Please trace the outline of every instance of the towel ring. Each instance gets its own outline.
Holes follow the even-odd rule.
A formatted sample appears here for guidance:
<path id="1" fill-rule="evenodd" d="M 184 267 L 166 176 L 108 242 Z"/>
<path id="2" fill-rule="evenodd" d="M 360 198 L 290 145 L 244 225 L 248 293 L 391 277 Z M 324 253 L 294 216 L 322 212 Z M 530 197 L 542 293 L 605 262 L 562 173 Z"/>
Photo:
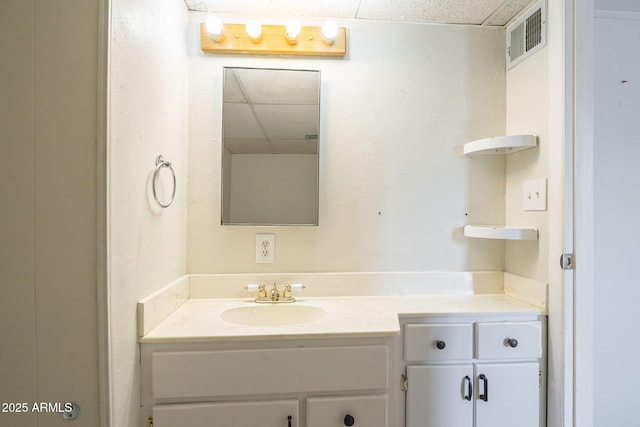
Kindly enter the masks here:
<path id="1" fill-rule="evenodd" d="M 161 154 L 156 157 L 156 167 L 153 175 L 152 184 L 152 189 L 154 198 L 156 203 L 162 208 L 167 208 L 173 203 L 176 191 L 176 178 L 174 170 L 170 162 L 165 160 Z M 173 180 L 173 189 L 171 197 L 168 203 L 164 204 L 159 201 L 157 194 L 156 188 L 156 184 L 159 172 L 162 167 L 168 168 L 171 172 Z"/>

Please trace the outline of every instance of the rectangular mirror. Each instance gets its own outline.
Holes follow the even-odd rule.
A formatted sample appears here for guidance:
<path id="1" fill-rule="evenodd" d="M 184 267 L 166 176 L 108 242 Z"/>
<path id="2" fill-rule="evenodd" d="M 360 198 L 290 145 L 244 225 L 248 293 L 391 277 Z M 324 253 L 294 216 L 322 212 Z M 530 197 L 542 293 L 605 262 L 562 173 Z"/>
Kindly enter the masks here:
<path id="1" fill-rule="evenodd" d="M 242 68 L 225 67 L 223 76 L 222 161 L 222 225 L 318 225 L 318 164 L 320 71 Z"/>

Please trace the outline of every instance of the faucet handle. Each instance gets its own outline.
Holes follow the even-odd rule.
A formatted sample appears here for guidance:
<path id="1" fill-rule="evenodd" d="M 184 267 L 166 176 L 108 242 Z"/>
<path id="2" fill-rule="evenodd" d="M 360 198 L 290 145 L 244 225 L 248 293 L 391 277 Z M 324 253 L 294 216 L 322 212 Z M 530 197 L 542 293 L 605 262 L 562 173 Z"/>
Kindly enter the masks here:
<path id="1" fill-rule="evenodd" d="M 282 298 L 291 298 L 292 296 L 292 289 L 291 285 L 287 284 L 285 284 L 284 287 L 282 296 L 284 297 Z"/>
<path id="2" fill-rule="evenodd" d="M 294 283 L 296 284 L 286 284 L 283 291 L 283 298 L 290 302 L 296 301 L 293 297 L 292 290 L 300 290 L 304 288 L 303 284 L 298 283 Z"/>
<path id="3" fill-rule="evenodd" d="M 258 292 L 258 296 L 255 300 L 266 298 L 267 294 L 266 289 L 264 284 L 247 284 L 245 287 L 246 290 L 250 292 Z"/>

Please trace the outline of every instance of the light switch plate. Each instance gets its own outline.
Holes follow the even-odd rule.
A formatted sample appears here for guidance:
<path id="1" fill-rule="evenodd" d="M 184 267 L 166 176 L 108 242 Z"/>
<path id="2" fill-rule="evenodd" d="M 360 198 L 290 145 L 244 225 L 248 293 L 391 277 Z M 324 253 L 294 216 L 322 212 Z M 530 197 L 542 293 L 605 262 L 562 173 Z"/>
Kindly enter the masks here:
<path id="1" fill-rule="evenodd" d="M 523 210 L 528 211 L 545 211 L 547 208 L 547 179 L 538 179 L 536 180 L 529 180 L 524 182 L 523 187 Z"/>

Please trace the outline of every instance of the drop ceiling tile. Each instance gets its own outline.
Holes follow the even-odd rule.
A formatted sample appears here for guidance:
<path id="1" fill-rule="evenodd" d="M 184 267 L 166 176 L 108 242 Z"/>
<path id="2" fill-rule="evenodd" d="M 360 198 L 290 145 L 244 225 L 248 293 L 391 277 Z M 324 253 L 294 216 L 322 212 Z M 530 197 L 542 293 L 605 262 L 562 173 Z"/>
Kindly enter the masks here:
<path id="1" fill-rule="evenodd" d="M 225 149 L 229 150 L 233 154 L 276 154 L 276 151 L 272 145 L 266 140 L 252 139 L 225 139 L 224 143 L 225 145 Z"/>
<path id="2" fill-rule="evenodd" d="M 239 1 L 217 0 L 184 0 L 188 9 L 192 11 L 236 14 L 259 18 L 271 16 L 294 16 L 324 18 L 325 17 L 370 19 L 388 21 L 433 22 L 460 24 L 502 25 L 507 22 L 529 4 L 532 0 L 327 0 L 323 1 L 313 0 L 247 0 Z M 623 1 L 636 1 L 634 0 L 619 0 Z"/>
<path id="3" fill-rule="evenodd" d="M 262 125 L 264 131 L 269 139 L 304 139 L 306 135 L 318 135 L 318 107 L 315 105 L 255 105 L 254 109 L 256 116 Z"/>
<path id="4" fill-rule="evenodd" d="M 184 0 L 187 10 L 191 11 L 195 11 L 206 12 L 207 10 L 207 6 L 205 1 L 199 0 Z"/>
<path id="5" fill-rule="evenodd" d="M 224 103 L 223 110 L 223 132 L 224 138 L 255 139 L 262 139 L 264 136 L 251 110 L 247 104 Z"/>
<path id="6" fill-rule="evenodd" d="M 223 98 L 225 102 L 236 103 L 245 103 L 247 102 L 238 83 L 233 70 L 225 69 L 224 82 L 224 91 Z"/>
<path id="7" fill-rule="evenodd" d="M 254 104 L 318 104 L 319 94 L 319 73 L 314 71 L 299 71 L 258 69 L 234 69 L 238 81 L 242 87 L 248 101 Z"/>
<path id="8" fill-rule="evenodd" d="M 268 15 L 299 16 L 350 18 L 355 16 L 360 0 L 325 0 L 321 1 L 315 0 L 248 0 L 240 1 L 218 0 L 186 0 L 188 7 L 192 10 L 202 10 L 203 3 L 208 12 L 250 14 L 253 16 Z M 192 6 L 197 9 L 191 9 Z"/>
<path id="9" fill-rule="evenodd" d="M 270 141 L 278 153 L 285 154 L 317 154 L 317 141 L 315 140 L 311 141 L 302 139 L 295 140 L 276 140 Z"/>
<path id="10" fill-rule="evenodd" d="M 507 0 L 497 11 L 484 22 L 484 25 L 495 26 L 503 26 L 510 22 L 518 13 L 526 8 L 533 0 Z"/>
<path id="11" fill-rule="evenodd" d="M 481 24 L 497 9 L 501 6 L 504 0 L 362 0 L 358 13 L 356 18 L 382 20 L 449 23 L 464 24 Z"/>

